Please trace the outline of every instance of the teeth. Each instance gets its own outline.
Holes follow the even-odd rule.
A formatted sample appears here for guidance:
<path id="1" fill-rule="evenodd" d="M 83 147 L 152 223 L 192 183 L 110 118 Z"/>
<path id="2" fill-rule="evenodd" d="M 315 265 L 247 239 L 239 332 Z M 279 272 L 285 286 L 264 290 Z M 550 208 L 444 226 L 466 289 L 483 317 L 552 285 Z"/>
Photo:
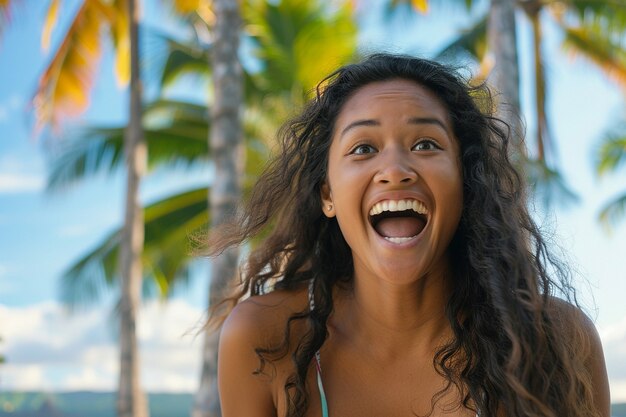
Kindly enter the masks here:
<path id="1" fill-rule="evenodd" d="M 424 204 L 416 200 L 408 199 L 404 200 L 386 200 L 378 203 L 373 206 L 370 210 L 369 215 L 371 216 L 379 214 L 386 211 L 392 212 L 399 211 L 409 210 L 410 209 L 420 214 L 427 214 L 427 210 Z"/>
<path id="2" fill-rule="evenodd" d="M 417 236 L 414 236 L 410 237 L 384 237 L 384 239 L 385 239 L 392 242 L 393 243 L 403 243 L 408 241 L 416 237 Z"/>

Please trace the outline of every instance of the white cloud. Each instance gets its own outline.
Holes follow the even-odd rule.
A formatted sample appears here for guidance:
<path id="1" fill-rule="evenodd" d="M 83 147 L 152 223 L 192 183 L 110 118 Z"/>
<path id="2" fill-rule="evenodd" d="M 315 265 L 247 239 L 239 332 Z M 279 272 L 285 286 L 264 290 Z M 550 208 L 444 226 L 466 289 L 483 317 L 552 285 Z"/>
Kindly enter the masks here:
<path id="1" fill-rule="evenodd" d="M 0 173 L 0 193 L 11 193 L 34 192 L 42 190 L 45 183 L 43 176 L 25 174 L 5 173 Z"/>
<path id="2" fill-rule="evenodd" d="M 110 391 L 116 389 L 118 374 L 118 349 L 109 306 L 69 315 L 58 303 L 48 302 L 26 307 L 8 307 L 0 305 L 0 320 L 1 352 L 6 356 L 7 362 L 0 370 L 0 378 L 6 390 L 103 390 Z M 173 300 L 165 306 L 153 301 L 141 309 L 138 326 L 143 385 L 149 391 L 172 392 L 187 392 L 195 390 L 200 373 L 201 345 L 202 338 L 190 335 L 189 330 L 194 329 L 202 315 L 202 311 L 179 300 Z"/>
<path id="3" fill-rule="evenodd" d="M 38 387 L 38 390 L 45 390 L 48 388 L 44 379 L 43 368 L 37 365 L 17 366 L 9 363 L 3 364 L 2 371 L 0 374 L 3 386 L 6 390 L 10 387 L 11 390 L 20 391 L 27 391 L 32 389 L 32 387 Z"/>
<path id="4" fill-rule="evenodd" d="M 0 379 L 5 389 L 26 390 L 114 390 L 117 384 L 118 370 L 118 349 L 115 342 L 114 325 L 108 306 L 70 315 L 58 303 L 48 302 L 26 307 L 8 307 L 0 305 L 0 350 L 7 358 L 7 363 L 0 368 Z M 172 392 L 191 392 L 195 390 L 199 379 L 202 337 L 196 333 L 203 321 L 203 311 L 175 298 L 168 303 L 150 302 L 141 309 L 138 326 L 142 371 L 143 386 L 149 391 Z M 611 395 L 613 402 L 626 402 L 626 318 L 612 325 L 600 328 L 611 386 Z"/>

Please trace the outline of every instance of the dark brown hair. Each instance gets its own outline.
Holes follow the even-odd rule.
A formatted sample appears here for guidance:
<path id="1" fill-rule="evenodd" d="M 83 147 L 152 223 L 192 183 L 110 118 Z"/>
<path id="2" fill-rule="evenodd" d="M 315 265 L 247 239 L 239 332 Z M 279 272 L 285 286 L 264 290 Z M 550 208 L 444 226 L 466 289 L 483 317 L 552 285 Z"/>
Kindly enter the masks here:
<path id="1" fill-rule="evenodd" d="M 464 205 L 460 223 L 451 244 L 454 277 L 453 290 L 445 310 L 455 338 L 439 349 L 434 359 L 435 368 L 448 382 L 448 387 L 457 386 L 463 394 L 463 406 L 481 410 L 481 416 L 495 416 L 499 411 L 510 417 L 595 416 L 590 381 L 572 337 L 565 335 L 565 328 L 577 333 L 574 322 L 563 325 L 554 294 L 576 304 L 568 270 L 551 257 L 545 240 L 527 210 L 524 181 L 509 159 L 510 132 L 506 124 L 493 116 L 491 95 L 485 86 L 472 86 L 453 69 L 428 60 L 405 56 L 376 54 L 360 62 L 342 67 L 321 82 L 316 95 L 298 116 L 284 125 L 279 133 L 280 149 L 257 182 L 246 205 L 234 220 L 213 235 L 211 250 L 215 253 L 260 235 L 267 235 L 252 252 L 242 266 L 242 287 L 235 301 L 245 294 L 256 295 L 275 289 L 296 289 L 312 282 L 316 308 L 292 316 L 286 324 L 285 338 L 282 346 L 257 348 L 261 372 L 266 362 L 292 351 L 295 371 L 285 384 L 289 417 L 303 416 L 309 404 L 305 379 L 314 355 L 327 338 L 326 322 L 333 308 L 332 287 L 339 281 L 351 282 L 353 274 L 351 253 L 335 219 L 323 216 L 320 188 L 327 175 L 328 154 L 335 121 L 346 100 L 358 89 L 370 83 L 393 79 L 408 79 L 432 91 L 446 107 L 459 145 L 462 163 Z M 295 349 L 289 349 L 290 329 L 295 320 L 307 323 L 308 332 L 298 341 Z M 433 398 L 433 404 L 443 395 L 445 388 Z"/>

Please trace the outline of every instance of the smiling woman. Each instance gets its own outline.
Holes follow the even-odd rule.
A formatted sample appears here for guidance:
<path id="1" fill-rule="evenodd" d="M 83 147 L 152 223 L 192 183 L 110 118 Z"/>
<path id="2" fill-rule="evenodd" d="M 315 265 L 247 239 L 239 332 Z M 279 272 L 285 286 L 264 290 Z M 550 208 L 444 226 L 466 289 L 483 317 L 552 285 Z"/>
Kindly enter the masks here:
<path id="1" fill-rule="evenodd" d="M 280 131 L 282 148 L 257 183 L 246 206 L 232 222 L 214 233 L 210 242 L 212 254 L 260 235 L 266 236 L 243 264 L 240 288 L 230 301 L 237 303 L 224 323 L 221 335 L 218 376 L 223 416 L 475 416 L 514 417 L 529 416 L 608 417 L 609 409 L 608 387 L 601 347 L 594 326 L 578 308 L 566 268 L 553 259 L 526 208 L 523 182 L 508 158 L 508 129 L 502 122 L 479 110 L 492 108 L 486 88 L 471 87 L 452 70 L 431 61 L 403 56 L 377 55 L 339 69 L 319 85 L 316 98 Z"/>

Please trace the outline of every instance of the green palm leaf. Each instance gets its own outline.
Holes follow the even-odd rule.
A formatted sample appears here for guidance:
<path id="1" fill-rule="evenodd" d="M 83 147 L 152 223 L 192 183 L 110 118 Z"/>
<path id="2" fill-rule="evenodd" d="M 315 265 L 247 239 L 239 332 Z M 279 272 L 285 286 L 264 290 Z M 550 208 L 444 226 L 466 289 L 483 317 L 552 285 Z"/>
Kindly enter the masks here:
<path id="1" fill-rule="evenodd" d="M 189 276 L 189 267 L 192 260 L 189 237 L 205 231 L 209 220 L 208 213 L 207 187 L 200 187 L 155 202 L 145 207 L 145 238 L 143 260 L 146 276 L 144 294 L 157 294 L 167 297 L 173 284 L 186 282 Z M 71 266 L 62 276 L 61 289 L 61 298 L 70 308 L 91 304 L 99 299 L 106 290 L 116 286 L 119 280 L 118 259 L 121 228 L 111 233 L 99 244 Z"/>
<path id="2" fill-rule="evenodd" d="M 207 140 L 208 132 L 208 111 L 205 106 L 183 102 L 160 100 L 148 106 L 144 113 L 145 136 L 148 149 L 148 163 L 150 168 L 165 165 L 172 166 L 176 164 L 186 166 L 199 162 L 207 162 L 209 155 Z M 61 144 L 52 160 L 48 178 L 47 188 L 52 191 L 65 187 L 101 172 L 110 173 L 123 166 L 123 136 L 124 128 L 119 127 L 111 128 L 88 128 L 79 132 L 73 139 Z"/>
<path id="3" fill-rule="evenodd" d="M 302 99 L 308 91 L 314 87 L 316 83 L 333 69 L 351 59 L 356 45 L 356 27 L 350 16 L 350 11 L 347 5 L 331 13 L 321 2 L 311 0 L 293 1 L 282 1 L 277 4 L 256 0 L 248 3 L 244 11 L 247 24 L 245 29 L 258 46 L 255 52 L 262 65 L 262 69 L 255 77 L 256 83 L 263 92 L 272 93 L 292 94 L 290 99 Z"/>
<path id="4" fill-rule="evenodd" d="M 160 85 L 166 87 L 173 85 L 181 76 L 191 74 L 198 77 L 205 78 L 210 77 L 211 71 L 210 60 L 211 56 L 210 45 L 203 46 L 199 42 L 191 41 L 186 42 L 177 40 L 167 34 L 159 33 L 155 33 L 150 36 L 154 39 L 154 44 L 161 46 L 158 56 L 159 55 L 166 57 L 165 61 L 161 68 Z"/>
<path id="5" fill-rule="evenodd" d="M 482 61 L 487 49 L 487 15 L 478 20 L 469 28 L 461 31 L 460 35 L 441 50 L 435 58 L 440 59 L 459 61 L 466 56 L 478 62 Z"/>
<path id="6" fill-rule="evenodd" d="M 598 217 L 601 223 L 605 226 L 607 230 L 610 230 L 612 225 L 623 219 L 626 213 L 626 193 L 625 193 L 615 198 L 603 207 L 600 212 Z"/>
<path id="7" fill-rule="evenodd" d="M 527 159 L 524 163 L 524 167 L 528 181 L 533 191 L 533 195 L 540 200 L 545 207 L 549 207 L 554 205 L 565 206 L 577 202 L 579 199 L 577 195 L 567 184 L 565 180 L 559 171 L 548 166 L 545 161 L 539 160 Z"/>
<path id="8" fill-rule="evenodd" d="M 563 43 L 563 47 L 572 54 L 585 58 L 592 62 L 610 77 L 617 81 L 626 91 L 626 45 L 621 41 L 612 36 L 595 25 L 586 25 L 578 27 L 563 26 L 565 37 Z"/>
<path id="9" fill-rule="evenodd" d="M 598 160 L 596 166 L 597 171 L 599 175 L 603 175 L 609 172 L 615 171 L 618 167 L 626 162 L 626 121 L 625 121 L 602 139 L 598 152 Z"/>
<path id="10" fill-rule="evenodd" d="M 591 24 L 602 26 L 602 31 L 606 33 L 616 33 L 626 31 L 626 9 L 623 0 L 553 0 L 547 4 L 553 4 L 557 7 L 554 8 L 557 13 L 561 13 L 564 5 L 566 10 L 575 15 L 577 19 L 584 25 Z"/>
<path id="11" fill-rule="evenodd" d="M 203 80 L 211 77 L 211 44 L 201 44 L 197 39 L 182 41 L 173 38 L 167 34 L 152 31 L 147 34 L 153 40 L 150 42 L 151 52 L 148 56 L 148 69 L 156 73 L 154 79 L 159 79 L 161 88 L 167 88 L 173 86 L 184 76 L 191 76 Z M 263 100 L 263 96 L 251 74 L 244 70 L 244 94 L 247 102 Z"/>

